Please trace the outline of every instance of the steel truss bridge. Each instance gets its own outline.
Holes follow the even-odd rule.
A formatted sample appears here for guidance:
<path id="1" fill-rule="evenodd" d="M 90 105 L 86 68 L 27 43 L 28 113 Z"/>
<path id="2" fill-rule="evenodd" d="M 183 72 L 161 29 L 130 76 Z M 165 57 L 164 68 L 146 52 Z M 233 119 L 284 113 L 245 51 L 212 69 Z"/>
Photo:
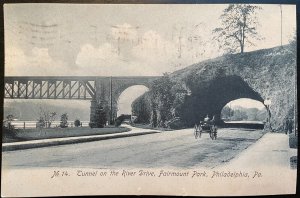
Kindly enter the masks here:
<path id="1" fill-rule="evenodd" d="M 94 99 L 96 95 L 96 77 L 17 77 L 5 77 L 4 98 L 15 99 L 64 99 L 89 100 Z"/>

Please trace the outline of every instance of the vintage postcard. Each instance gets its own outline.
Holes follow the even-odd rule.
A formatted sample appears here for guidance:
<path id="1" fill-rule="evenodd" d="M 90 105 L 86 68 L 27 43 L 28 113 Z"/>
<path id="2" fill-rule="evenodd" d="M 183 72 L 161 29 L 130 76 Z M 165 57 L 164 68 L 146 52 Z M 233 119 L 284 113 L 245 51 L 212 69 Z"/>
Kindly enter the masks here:
<path id="1" fill-rule="evenodd" d="M 158 195 L 211 196 L 296 194 L 298 134 L 297 130 L 296 69 L 297 52 L 296 31 L 296 6 L 284 4 L 74 4 L 4 4 L 5 61 L 3 122 L 2 133 L 2 154 L 1 195 L 5 197 L 92 195 Z"/>

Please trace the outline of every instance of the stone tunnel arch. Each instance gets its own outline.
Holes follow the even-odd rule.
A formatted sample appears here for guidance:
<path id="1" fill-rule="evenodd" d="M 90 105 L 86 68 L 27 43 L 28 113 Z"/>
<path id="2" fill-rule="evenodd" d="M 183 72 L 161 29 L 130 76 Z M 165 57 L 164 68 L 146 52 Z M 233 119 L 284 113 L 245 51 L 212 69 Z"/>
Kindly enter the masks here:
<path id="1" fill-rule="evenodd" d="M 264 122 L 266 121 L 268 117 L 267 116 L 268 110 L 264 104 L 262 102 L 247 98 L 242 98 L 231 101 L 224 106 L 221 112 L 221 120 L 226 121 L 245 121 Z M 238 115 L 235 115 L 234 112 L 238 113 Z"/>
<path id="2" fill-rule="evenodd" d="M 193 90 L 191 96 L 188 97 L 182 109 L 182 114 L 181 116 L 188 126 L 192 126 L 197 123 L 201 120 L 203 120 L 206 115 L 212 116 L 216 116 L 217 119 L 220 119 L 221 112 L 224 106 L 231 101 L 242 98 L 247 98 L 259 101 L 263 103 L 265 101 L 260 94 L 252 89 L 240 76 L 234 75 L 226 76 L 217 77 L 208 82 L 207 86 L 202 86 L 195 90 Z"/>
<path id="3" fill-rule="evenodd" d="M 131 86 L 130 86 L 121 92 L 121 93 L 117 99 L 117 116 L 119 116 L 122 114 L 131 114 L 131 105 L 133 102 L 135 100 L 146 92 L 149 91 L 149 87 L 148 87 L 144 85 L 133 85 Z"/>
<path id="4" fill-rule="evenodd" d="M 145 87 L 149 90 L 151 86 L 151 82 L 145 81 L 141 81 L 143 82 L 131 82 L 122 84 L 119 86 L 114 86 L 117 87 L 113 90 L 112 99 L 112 121 L 114 122 L 118 115 L 118 105 L 119 99 L 122 94 L 125 91 L 130 88 L 136 86 L 141 86 Z"/>

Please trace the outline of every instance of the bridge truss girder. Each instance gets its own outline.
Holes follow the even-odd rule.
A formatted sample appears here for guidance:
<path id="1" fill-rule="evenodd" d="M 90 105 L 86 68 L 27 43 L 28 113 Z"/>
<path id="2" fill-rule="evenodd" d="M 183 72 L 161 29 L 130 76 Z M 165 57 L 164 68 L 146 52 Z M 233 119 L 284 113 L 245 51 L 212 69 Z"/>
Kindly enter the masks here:
<path id="1" fill-rule="evenodd" d="M 25 79 L 21 77 L 17 78 L 15 77 L 12 79 L 5 79 L 5 83 L 4 92 L 5 90 L 4 98 L 15 99 L 68 99 L 85 100 L 89 100 L 94 99 L 96 95 L 95 80 L 81 80 L 59 79 L 48 79 L 50 80 L 45 79 L 39 80 L 41 79 Z"/>

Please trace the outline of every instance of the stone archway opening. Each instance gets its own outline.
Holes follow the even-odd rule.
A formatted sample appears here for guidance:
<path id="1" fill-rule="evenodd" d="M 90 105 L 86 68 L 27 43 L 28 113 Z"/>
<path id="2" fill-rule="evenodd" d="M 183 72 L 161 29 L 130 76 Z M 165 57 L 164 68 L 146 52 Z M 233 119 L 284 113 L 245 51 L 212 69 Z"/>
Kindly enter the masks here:
<path id="1" fill-rule="evenodd" d="M 228 103 L 222 108 L 220 119 L 226 123 L 241 123 L 258 124 L 262 124 L 267 121 L 268 117 L 268 112 L 266 107 L 262 102 L 255 100 L 247 98 L 241 98 L 239 99 L 233 100 Z"/>
<path id="2" fill-rule="evenodd" d="M 195 123 L 199 123 L 199 121 L 204 119 L 206 115 L 208 115 L 211 119 L 214 115 L 216 119 L 222 123 L 221 116 L 221 112 L 223 108 L 226 104 L 230 102 L 238 99 L 245 98 L 251 99 L 263 103 L 264 100 L 259 93 L 254 90 L 240 76 L 234 75 L 228 76 L 219 76 L 206 82 L 192 90 L 192 94 L 187 99 L 182 109 L 182 114 L 181 116 L 187 125 L 187 126 L 191 127 L 195 125 Z"/>
<path id="3" fill-rule="evenodd" d="M 118 117 L 122 115 L 131 115 L 132 113 L 132 103 L 139 97 L 148 91 L 149 91 L 149 88 L 143 85 L 134 85 L 127 88 L 122 92 L 118 98 L 117 105 L 117 115 Z"/>

